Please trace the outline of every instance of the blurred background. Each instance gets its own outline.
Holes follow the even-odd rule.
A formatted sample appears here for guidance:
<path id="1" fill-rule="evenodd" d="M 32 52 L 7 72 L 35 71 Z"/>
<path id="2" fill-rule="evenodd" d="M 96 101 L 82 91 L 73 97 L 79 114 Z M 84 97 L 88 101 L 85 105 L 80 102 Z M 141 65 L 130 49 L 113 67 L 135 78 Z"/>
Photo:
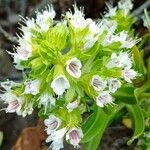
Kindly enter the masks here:
<path id="1" fill-rule="evenodd" d="M 14 68 L 12 58 L 8 55 L 7 51 L 13 52 L 13 45 L 17 45 L 17 40 L 15 36 L 19 31 L 18 27 L 19 27 L 18 23 L 20 18 L 19 15 L 26 17 L 26 16 L 31 17 L 35 17 L 35 11 L 40 11 L 45 8 L 46 4 L 53 4 L 54 8 L 56 12 L 56 20 L 61 20 L 61 14 L 64 14 L 70 7 L 72 10 L 72 5 L 76 2 L 77 6 L 83 6 L 85 11 L 85 16 L 93 19 L 97 19 L 101 17 L 103 13 L 106 9 L 106 1 L 104 0 L 43 0 L 0 0 L 0 81 L 4 81 L 7 79 L 15 80 L 16 81 L 20 81 L 22 77 L 22 73 L 18 71 Z M 41 146 L 41 142 L 44 138 L 44 134 L 39 133 L 43 127 L 41 122 L 38 119 L 36 111 L 32 115 L 25 118 L 19 117 L 14 114 L 7 114 L 6 115 L 4 111 L 0 111 L 0 133 L 3 133 L 4 136 L 2 145 L 0 148 L 0 150 L 10 150 L 13 145 L 15 145 L 17 139 L 20 138 L 17 142 L 17 146 L 14 146 L 13 150 L 42 150 L 46 149 L 46 145 Z M 119 125 L 108 128 L 102 140 L 101 150 L 118 150 L 121 144 L 123 150 L 123 145 L 125 145 L 126 141 L 130 135 L 131 131 Z M 150 9 L 150 0 L 134 0 L 134 4 L 133 15 L 137 17 L 137 21 L 134 27 L 138 35 L 141 36 L 147 33 L 146 27 L 143 27 L 143 20 L 142 22 L 143 10 L 145 8 Z M 146 45 L 144 48 L 145 54 L 145 59 L 150 53 L 150 45 Z M 106 0 L 110 3 L 115 6 L 118 0 Z M 4 107 L 4 105 L 0 100 L 0 109 Z M 21 131 L 28 126 L 29 128 L 23 132 L 20 136 Z M 135 149 L 133 145 L 127 149 L 129 150 Z M 27 142 L 29 147 L 24 146 Z M 68 150 L 71 148 L 67 147 L 64 149 Z M 1 139 L 1 134 L 0 135 L 0 141 Z M 127 150 L 126 146 L 124 149 Z M 118 132 L 116 136 L 116 131 Z"/>

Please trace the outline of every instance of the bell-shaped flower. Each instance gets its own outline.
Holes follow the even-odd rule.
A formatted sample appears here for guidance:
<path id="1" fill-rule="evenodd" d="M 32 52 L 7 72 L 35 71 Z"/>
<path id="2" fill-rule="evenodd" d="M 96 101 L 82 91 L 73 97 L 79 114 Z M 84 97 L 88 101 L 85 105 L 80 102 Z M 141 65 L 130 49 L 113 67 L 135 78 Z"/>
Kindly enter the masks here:
<path id="1" fill-rule="evenodd" d="M 47 9 L 45 9 L 42 13 L 40 12 L 37 13 L 36 20 L 37 25 L 40 27 L 40 31 L 39 29 L 40 32 L 44 31 L 44 32 L 48 31 L 49 28 L 51 24 L 51 20 L 55 17 L 56 14 L 52 6 L 48 6 Z"/>
<path id="2" fill-rule="evenodd" d="M 132 0 L 120 0 L 118 3 L 118 8 L 123 10 L 124 11 L 124 15 L 127 16 L 129 12 L 133 7 L 133 5 Z"/>
<path id="3" fill-rule="evenodd" d="M 113 7 L 111 4 L 107 3 L 106 3 L 108 11 L 109 12 L 105 12 L 107 13 L 103 16 L 108 17 L 112 17 L 116 15 L 117 7 Z"/>
<path id="4" fill-rule="evenodd" d="M 111 58 L 111 60 L 107 63 L 106 67 L 110 69 L 116 67 L 122 67 L 122 62 L 120 58 L 118 57 L 116 53 L 112 53 Z"/>
<path id="5" fill-rule="evenodd" d="M 73 128 L 67 132 L 66 135 L 66 140 L 69 140 L 70 144 L 72 144 L 75 148 L 79 148 L 79 143 L 83 136 L 83 132 L 82 132 L 81 128 Z"/>
<path id="6" fill-rule="evenodd" d="M 25 88 L 24 93 L 26 94 L 30 94 L 35 95 L 39 93 L 39 80 L 35 79 L 37 80 L 27 81 L 23 84 L 25 84 Z"/>
<path id="7" fill-rule="evenodd" d="M 109 92 L 110 91 L 104 91 L 100 93 L 96 99 L 96 103 L 99 107 L 103 107 L 108 104 L 111 104 L 113 101 L 113 99 Z"/>
<path id="8" fill-rule="evenodd" d="M 121 87 L 121 82 L 115 78 L 109 78 L 108 80 L 108 84 L 109 90 L 112 94 L 113 93 L 117 91 L 117 89 Z"/>
<path id="9" fill-rule="evenodd" d="M 7 92 L 5 93 L 0 95 L 0 97 L 2 100 L 3 102 L 4 100 L 4 103 L 8 104 L 7 108 L 5 108 L 3 109 L 7 112 L 5 113 L 12 113 L 16 112 L 19 106 L 18 98 L 13 94 L 11 92 Z"/>
<path id="10" fill-rule="evenodd" d="M 57 117 L 53 115 L 50 115 L 49 118 L 44 120 L 44 123 L 47 128 L 46 129 L 48 135 L 57 130 L 61 124 L 61 120 Z"/>
<path id="11" fill-rule="evenodd" d="M 112 53 L 111 58 L 111 60 L 107 63 L 106 67 L 110 69 L 116 67 L 121 67 L 125 68 L 123 67 L 131 68 L 132 67 L 132 63 L 129 53 L 125 52 L 121 52 L 117 55 L 116 53 Z"/>
<path id="12" fill-rule="evenodd" d="M 79 106 L 79 102 L 80 101 L 76 100 L 72 102 L 67 104 L 66 109 L 67 107 L 68 112 L 71 112 L 72 111 Z"/>
<path id="13" fill-rule="evenodd" d="M 135 44 L 139 42 L 139 40 L 136 40 L 129 37 L 128 33 L 125 32 L 125 31 L 121 31 L 123 32 L 120 32 L 118 36 L 116 36 L 116 41 L 120 42 L 121 43 L 121 47 L 119 48 L 132 48 Z"/>
<path id="14" fill-rule="evenodd" d="M 24 37 L 25 36 L 19 38 L 19 45 L 20 46 L 16 47 L 16 52 L 18 52 L 13 55 L 17 55 L 17 56 L 19 59 L 25 61 L 23 60 L 28 60 L 28 58 L 32 56 L 32 48 L 30 38 L 29 36 L 29 39 L 25 39 Z"/>
<path id="15" fill-rule="evenodd" d="M 132 69 L 125 68 L 122 72 L 122 76 L 124 79 L 126 81 L 130 83 L 132 83 L 132 80 L 137 76 L 137 72 Z"/>
<path id="16" fill-rule="evenodd" d="M 67 131 L 67 128 L 64 128 L 57 130 L 53 132 L 50 134 L 49 135 L 46 140 L 47 144 L 49 142 L 58 140 L 63 138 Z"/>
<path id="17" fill-rule="evenodd" d="M 102 79 L 99 75 L 94 75 L 92 78 L 91 84 L 93 88 L 97 91 L 101 91 L 105 89 L 107 85 L 107 82 Z"/>
<path id="18" fill-rule="evenodd" d="M 60 75 L 58 76 L 52 81 L 51 86 L 51 87 L 56 94 L 58 95 L 62 95 L 65 91 L 67 89 L 69 89 L 70 85 L 68 80 L 64 75 Z"/>
<path id="19" fill-rule="evenodd" d="M 69 74 L 75 78 L 79 78 L 81 75 L 81 69 L 82 65 L 80 61 L 80 60 L 75 57 L 71 59 L 66 62 L 66 69 Z"/>
<path id="20" fill-rule="evenodd" d="M 31 115 L 33 111 L 33 102 L 32 104 L 31 102 L 27 104 L 24 108 L 25 109 L 21 109 L 21 107 L 17 112 L 18 115 L 22 115 L 22 117 L 26 117 L 27 115 Z"/>
<path id="21" fill-rule="evenodd" d="M 51 149 L 52 147 L 52 150 L 59 150 L 63 148 L 64 148 L 63 142 L 63 138 L 59 138 L 61 139 L 53 140 L 50 146 Z"/>

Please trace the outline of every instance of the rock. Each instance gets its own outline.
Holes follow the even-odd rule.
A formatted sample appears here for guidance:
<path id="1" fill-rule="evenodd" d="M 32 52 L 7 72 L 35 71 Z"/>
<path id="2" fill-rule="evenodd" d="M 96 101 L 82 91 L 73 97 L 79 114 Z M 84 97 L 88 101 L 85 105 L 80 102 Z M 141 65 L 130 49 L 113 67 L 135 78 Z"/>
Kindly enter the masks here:
<path id="1" fill-rule="evenodd" d="M 1 49 L 0 50 L 0 69 L 1 67 L 0 72 L 0 80 L 5 80 L 9 78 L 13 78 L 11 79 L 17 78 L 20 73 L 17 71 L 13 65 L 13 63 L 12 63 L 10 58 L 6 51 L 5 51 Z"/>
<path id="2" fill-rule="evenodd" d="M 12 150 L 43 150 L 47 147 L 45 146 L 43 147 L 41 142 L 45 140 L 47 136 L 45 130 L 44 132 L 45 127 L 43 121 L 41 120 L 39 120 L 37 126 L 35 127 L 31 127 L 23 129 L 23 130 L 20 135 L 16 143 L 13 147 Z"/>

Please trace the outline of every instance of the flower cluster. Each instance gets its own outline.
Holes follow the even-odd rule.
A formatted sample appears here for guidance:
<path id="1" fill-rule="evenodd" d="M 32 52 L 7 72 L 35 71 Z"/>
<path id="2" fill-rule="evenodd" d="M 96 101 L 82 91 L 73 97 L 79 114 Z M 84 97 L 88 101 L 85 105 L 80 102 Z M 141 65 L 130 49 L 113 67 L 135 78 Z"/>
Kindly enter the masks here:
<path id="1" fill-rule="evenodd" d="M 29 69 L 30 71 L 24 78 L 22 83 L 18 83 L 16 84 L 9 81 L 2 83 L 2 87 L 7 91 L 1 95 L 1 99 L 8 104 L 5 112 L 15 112 L 19 115 L 25 116 L 32 113 L 33 109 L 38 108 L 40 117 L 45 118 L 46 131 L 48 135 L 46 142 L 52 142 L 51 146 L 53 150 L 58 150 L 63 148 L 63 144 L 64 136 L 66 136 L 66 140 L 75 147 L 79 148 L 79 143 L 83 136 L 83 133 L 81 128 L 82 114 L 87 111 L 88 101 L 93 100 L 98 106 L 96 107 L 107 107 L 115 105 L 115 96 L 112 95 L 117 92 L 117 90 L 127 84 L 132 84 L 133 81 L 138 75 L 134 68 L 134 61 L 132 51 L 138 40 L 133 37 L 133 33 L 131 29 L 134 20 L 130 14 L 130 9 L 132 9 L 132 5 L 131 0 L 121 0 L 117 6 L 113 8 L 112 6 L 108 5 L 108 11 L 98 23 L 89 18 L 85 19 L 83 9 L 78 9 L 74 4 L 74 13 L 68 11 L 64 16 L 64 20 L 58 23 L 54 22 L 55 13 L 53 7 L 49 6 L 41 12 L 37 12 L 36 18 L 28 18 L 22 19 L 23 24 L 20 29 L 22 34 L 18 36 L 18 45 L 15 49 L 15 53 L 11 54 L 14 56 L 14 62 L 17 68 L 22 70 Z"/>

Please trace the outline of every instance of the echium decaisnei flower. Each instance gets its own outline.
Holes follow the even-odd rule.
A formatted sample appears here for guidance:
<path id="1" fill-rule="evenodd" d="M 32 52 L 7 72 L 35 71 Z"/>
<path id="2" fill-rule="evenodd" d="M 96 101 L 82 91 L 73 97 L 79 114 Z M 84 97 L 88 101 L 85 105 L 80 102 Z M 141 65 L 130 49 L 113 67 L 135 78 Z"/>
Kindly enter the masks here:
<path id="1" fill-rule="evenodd" d="M 132 51 L 138 40 L 133 37 L 133 31 L 131 30 L 131 26 L 134 20 L 130 14 L 130 9 L 132 9 L 132 4 L 130 0 L 123 0 L 115 7 L 108 6 L 108 11 L 98 23 L 89 18 L 85 19 L 83 9 L 78 9 L 76 5 L 74 5 L 74 13 L 68 11 L 64 16 L 62 21 L 57 23 L 54 22 L 55 13 L 53 7 L 49 6 L 41 12 L 37 12 L 36 18 L 28 18 L 22 19 L 23 24 L 19 29 L 23 32 L 18 38 L 19 43 L 12 55 L 14 56 L 14 62 L 17 68 L 22 70 L 29 69 L 30 71 L 24 78 L 22 83 L 18 83 L 16 84 L 9 81 L 2 83 L 2 87 L 7 91 L 3 94 L 1 94 L 1 99 L 9 105 L 5 108 L 6 112 L 15 112 L 19 115 L 25 116 L 32 113 L 33 109 L 38 108 L 40 117 L 45 118 L 46 131 L 48 135 L 46 142 L 51 142 L 51 146 L 53 150 L 58 150 L 63 148 L 63 144 L 64 136 L 66 136 L 66 140 L 75 147 L 78 148 L 80 140 L 82 139 L 84 135 L 81 128 L 82 114 L 87 111 L 86 108 L 88 100 L 93 100 L 97 107 L 112 107 L 115 103 L 115 96 L 113 96 L 118 89 L 127 84 L 132 84 L 133 80 L 140 74 L 134 69 L 134 61 Z"/>

